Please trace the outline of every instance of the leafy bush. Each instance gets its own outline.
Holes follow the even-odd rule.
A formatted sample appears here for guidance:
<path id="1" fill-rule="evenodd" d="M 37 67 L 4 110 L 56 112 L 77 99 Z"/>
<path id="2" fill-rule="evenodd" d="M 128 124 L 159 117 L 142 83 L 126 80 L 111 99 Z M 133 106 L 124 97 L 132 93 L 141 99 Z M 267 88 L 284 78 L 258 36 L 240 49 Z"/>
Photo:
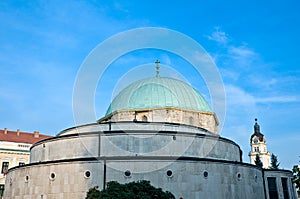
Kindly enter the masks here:
<path id="1" fill-rule="evenodd" d="M 157 188 L 153 187 L 150 183 L 150 181 L 142 180 L 143 181 L 132 182 L 124 184 L 121 184 L 115 181 L 108 182 L 107 184 L 107 188 L 105 190 L 99 191 L 97 186 L 90 189 L 89 190 L 87 194 L 86 199 L 140 199 L 175 199 L 174 195 L 168 191 L 164 192 L 161 188 Z"/>

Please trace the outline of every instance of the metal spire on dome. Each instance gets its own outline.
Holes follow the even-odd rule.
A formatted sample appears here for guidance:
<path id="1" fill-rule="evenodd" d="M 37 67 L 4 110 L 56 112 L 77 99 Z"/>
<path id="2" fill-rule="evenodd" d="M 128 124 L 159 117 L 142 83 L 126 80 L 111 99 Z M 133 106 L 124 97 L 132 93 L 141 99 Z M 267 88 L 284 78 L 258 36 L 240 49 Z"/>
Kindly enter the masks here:
<path id="1" fill-rule="evenodd" d="M 260 127 L 257 122 L 257 118 L 255 118 L 254 132 L 257 134 L 261 133 L 260 132 Z"/>
<path id="2" fill-rule="evenodd" d="M 263 135 L 260 131 L 260 126 L 257 122 L 257 120 L 259 119 L 255 118 L 254 132 L 254 134 L 259 136 L 263 136 Z"/>
<path id="3" fill-rule="evenodd" d="M 160 70 L 160 65 L 159 67 L 160 61 L 158 60 L 157 59 L 155 63 L 156 65 L 156 76 L 157 78 L 161 76 L 160 75 L 159 72 L 160 74 L 159 68 Z"/>

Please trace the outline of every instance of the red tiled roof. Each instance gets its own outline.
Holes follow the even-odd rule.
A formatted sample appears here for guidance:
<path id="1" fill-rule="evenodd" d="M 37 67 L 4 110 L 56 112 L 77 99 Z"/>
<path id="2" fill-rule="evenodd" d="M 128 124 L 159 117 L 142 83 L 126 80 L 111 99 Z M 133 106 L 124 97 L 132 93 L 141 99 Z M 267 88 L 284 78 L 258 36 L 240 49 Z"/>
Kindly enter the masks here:
<path id="1" fill-rule="evenodd" d="M 18 131 L 13 131 L 7 130 L 7 134 L 5 134 L 5 130 L 0 130 L 0 141 L 14 142 L 19 143 L 24 143 L 33 144 L 39 141 L 45 139 L 53 137 L 51 136 L 39 134 L 38 132 L 32 133 L 23 132 L 19 132 L 19 136 L 17 132 Z M 38 135 L 38 137 L 33 135 L 37 134 L 38 133 Z"/>

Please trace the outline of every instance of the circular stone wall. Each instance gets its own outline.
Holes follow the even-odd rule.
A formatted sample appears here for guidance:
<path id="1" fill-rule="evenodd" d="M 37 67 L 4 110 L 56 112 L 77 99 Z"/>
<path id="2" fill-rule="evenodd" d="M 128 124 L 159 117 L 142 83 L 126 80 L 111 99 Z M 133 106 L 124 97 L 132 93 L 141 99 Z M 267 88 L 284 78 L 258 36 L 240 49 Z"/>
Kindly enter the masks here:
<path id="1" fill-rule="evenodd" d="M 141 130 L 144 124 L 139 124 L 132 130 L 116 130 L 118 129 L 107 131 L 96 131 L 96 126 L 83 126 L 76 134 L 71 134 L 66 131 L 59 136 L 36 143 L 31 149 L 31 163 L 69 159 L 88 158 L 115 157 L 134 157 L 138 156 L 149 157 L 172 157 L 176 159 L 180 157 L 207 158 L 241 162 L 241 151 L 238 145 L 230 140 L 210 134 L 203 130 L 191 127 L 190 132 L 186 131 L 171 131 L 172 125 L 170 124 L 168 128 L 164 125 L 164 130 Z M 162 126 L 156 126 L 152 124 L 152 129 L 159 128 Z M 77 130 L 70 129 L 73 133 Z M 100 125 L 101 129 L 105 127 Z"/>
<path id="2" fill-rule="evenodd" d="M 141 167 L 155 167 L 160 161 L 169 161 L 168 159 L 160 160 L 144 160 L 138 159 L 132 160 L 116 159 L 85 160 L 77 161 L 72 161 L 68 160 L 45 163 L 36 163 L 12 169 L 8 172 L 6 185 L 4 196 L 5 199 L 16 198 L 32 198 L 55 199 L 61 198 L 65 199 L 78 198 L 84 198 L 89 188 L 96 186 L 102 189 L 104 183 L 111 181 L 117 181 L 123 183 L 140 180 L 149 180 L 153 186 L 172 192 L 178 198 L 235 198 L 242 198 L 249 199 L 264 198 L 262 171 L 255 166 L 236 162 L 202 159 L 180 159 L 174 162 L 172 160 L 167 167 L 151 172 L 143 173 L 135 172 Z M 115 164 L 122 165 L 123 170 L 114 170 Z"/>

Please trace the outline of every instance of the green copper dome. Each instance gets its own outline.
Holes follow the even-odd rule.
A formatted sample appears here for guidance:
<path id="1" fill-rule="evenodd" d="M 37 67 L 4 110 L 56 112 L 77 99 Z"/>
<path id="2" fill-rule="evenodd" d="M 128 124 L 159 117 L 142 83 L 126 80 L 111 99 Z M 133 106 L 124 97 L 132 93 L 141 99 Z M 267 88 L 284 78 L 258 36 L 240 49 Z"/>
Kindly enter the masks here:
<path id="1" fill-rule="evenodd" d="M 212 112 L 212 111 L 208 104 L 199 92 L 186 83 L 172 78 L 154 77 L 140 80 L 131 84 L 120 92 L 113 100 L 106 113 L 108 115 L 115 111 L 120 110 L 148 109 L 155 108 L 170 107 L 187 109 L 199 111 Z"/>

